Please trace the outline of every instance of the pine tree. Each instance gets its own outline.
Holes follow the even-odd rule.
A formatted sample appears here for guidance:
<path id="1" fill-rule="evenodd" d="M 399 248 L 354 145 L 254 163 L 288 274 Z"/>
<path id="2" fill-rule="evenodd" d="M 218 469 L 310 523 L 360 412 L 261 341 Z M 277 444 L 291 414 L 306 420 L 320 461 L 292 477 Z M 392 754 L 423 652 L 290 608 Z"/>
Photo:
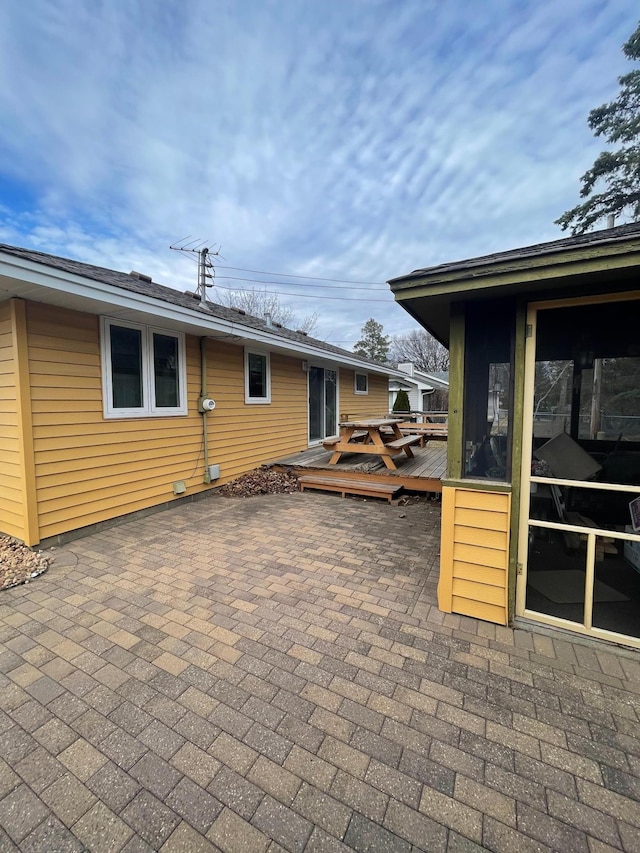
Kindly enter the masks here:
<path id="1" fill-rule="evenodd" d="M 400 389 L 397 393 L 397 395 L 393 405 L 393 412 L 399 412 L 406 413 L 410 411 L 410 402 L 406 390 Z"/>
<path id="2" fill-rule="evenodd" d="M 386 363 L 390 345 L 388 336 L 383 335 L 383 326 L 372 318 L 369 318 L 361 329 L 361 338 L 354 347 L 354 353 L 359 356 L 369 358 L 377 362 Z"/>
<path id="3" fill-rule="evenodd" d="M 618 78 L 620 93 L 614 101 L 600 106 L 590 112 L 588 122 L 595 135 L 602 136 L 612 145 L 621 145 L 617 150 L 602 151 L 592 166 L 581 178 L 582 186 L 580 196 L 588 200 L 564 213 L 556 222 L 564 230 L 570 228 L 573 235 L 582 234 L 605 216 L 629 213 L 634 221 L 640 219 L 640 68 Z M 640 23 L 622 49 L 627 58 L 636 62 L 640 61 Z M 596 187 L 602 189 L 596 193 Z"/>

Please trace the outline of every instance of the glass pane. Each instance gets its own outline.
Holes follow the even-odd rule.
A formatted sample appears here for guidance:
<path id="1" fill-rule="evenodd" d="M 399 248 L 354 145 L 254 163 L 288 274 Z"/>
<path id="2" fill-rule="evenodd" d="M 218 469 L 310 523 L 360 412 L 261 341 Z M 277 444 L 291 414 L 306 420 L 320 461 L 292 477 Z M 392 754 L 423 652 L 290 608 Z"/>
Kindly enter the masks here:
<path id="1" fill-rule="evenodd" d="M 592 623 L 595 627 L 634 637 L 640 637 L 640 542 L 626 542 L 604 537 L 596 537 L 596 557 Z M 627 532 L 632 532 L 630 526 Z"/>
<path id="2" fill-rule="evenodd" d="M 355 374 L 356 384 L 356 391 L 361 392 L 367 392 L 368 388 L 368 379 L 367 375 L 363 374 Z"/>
<path id="3" fill-rule="evenodd" d="M 640 359 L 636 357 L 618 357 L 616 358 L 594 358 L 592 367 L 583 369 L 580 393 L 580 415 L 579 438 L 602 441 L 611 440 L 640 441 Z"/>
<path id="4" fill-rule="evenodd" d="M 573 360 L 543 360 L 536 362 L 535 369 L 533 437 L 544 438 L 549 438 L 561 432 L 568 432 L 570 427 L 573 374 Z"/>
<path id="5" fill-rule="evenodd" d="M 510 482 L 511 474 L 511 447 L 510 434 L 511 424 L 512 376 L 511 364 L 516 306 L 510 303 L 495 302 L 484 306 L 469 305 L 465 320 L 464 435 L 465 443 L 463 476 Z"/>
<path id="6" fill-rule="evenodd" d="M 529 550 L 527 574 L 526 606 L 529 610 L 583 624 L 584 612 L 586 567 L 586 538 L 570 531 L 564 532 L 552 529 L 529 526 Z M 556 519 L 553 496 L 546 485 L 539 485 L 535 502 L 532 494 L 532 517 Z"/>
<path id="7" fill-rule="evenodd" d="M 179 407 L 178 346 L 178 339 L 172 336 L 153 333 L 154 363 L 155 401 L 156 407 L 164 408 L 171 407 Z"/>
<path id="8" fill-rule="evenodd" d="M 308 375 L 309 377 L 309 435 L 310 441 L 315 441 L 324 438 L 323 425 L 324 372 L 322 368 L 310 366 Z"/>
<path id="9" fill-rule="evenodd" d="M 253 353 L 248 354 L 248 367 L 249 375 L 248 379 L 249 395 L 252 398 L 260 398 L 264 399 L 268 396 L 267 391 L 267 379 L 266 356 Z"/>
<path id="10" fill-rule="evenodd" d="M 325 436 L 332 436 L 337 434 L 337 375 L 335 370 L 325 370 Z"/>
<path id="11" fill-rule="evenodd" d="M 618 443 L 640 443 L 640 356 L 637 343 L 640 318 L 640 300 L 589 305 L 579 305 L 538 312 L 536 355 L 536 396 L 534 430 L 534 438 L 547 438 L 564 431 L 591 453 L 610 454 L 623 448 Z M 639 450 L 626 446 L 625 450 Z"/>
<path id="12" fill-rule="evenodd" d="M 142 371 L 142 330 L 125 327 L 110 325 L 110 341 L 113 405 L 114 409 L 129 409 L 140 408 L 144 405 L 143 400 Z"/>

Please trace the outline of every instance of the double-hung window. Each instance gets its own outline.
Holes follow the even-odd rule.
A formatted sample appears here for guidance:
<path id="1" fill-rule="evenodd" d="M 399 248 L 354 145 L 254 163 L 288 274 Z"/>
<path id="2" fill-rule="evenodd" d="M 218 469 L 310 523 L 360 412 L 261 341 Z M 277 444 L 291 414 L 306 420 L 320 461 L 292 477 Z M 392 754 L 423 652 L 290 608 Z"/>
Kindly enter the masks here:
<path id="1" fill-rule="evenodd" d="M 267 404 L 271 402 L 270 361 L 269 353 L 245 349 L 245 404 Z"/>
<path id="2" fill-rule="evenodd" d="M 185 346 L 184 335 L 144 325 L 106 318 L 101 319 L 102 342 L 103 394 L 105 417 L 166 416 L 187 414 Z"/>
<path id="3" fill-rule="evenodd" d="M 356 371 L 354 382 L 354 393 L 364 395 L 368 394 L 368 374 L 364 373 L 357 373 Z"/>

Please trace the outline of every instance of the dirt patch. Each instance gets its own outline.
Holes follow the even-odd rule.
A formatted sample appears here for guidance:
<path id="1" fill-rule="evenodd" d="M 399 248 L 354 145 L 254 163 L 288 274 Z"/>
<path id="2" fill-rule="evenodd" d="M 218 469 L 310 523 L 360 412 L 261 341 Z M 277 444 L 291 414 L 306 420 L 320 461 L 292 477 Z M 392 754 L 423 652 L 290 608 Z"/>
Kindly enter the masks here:
<path id="1" fill-rule="evenodd" d="M 45 557 L 39 552 L 34 551 L 10 536 L 0 536 L 0 591 L 23 583 L 27 583 L 46 571 L 49 565 L 49 559 Z"/>
<path id="2" fill-rule="evenodd" d="M 293 473 L 276 471 L 269 468 L 259 468 L 242 476 L 220 488 L 220 494 L 227 497 L 244 497 L 265 494 L 292 493 L 299 490 L 297 478 Z"/>

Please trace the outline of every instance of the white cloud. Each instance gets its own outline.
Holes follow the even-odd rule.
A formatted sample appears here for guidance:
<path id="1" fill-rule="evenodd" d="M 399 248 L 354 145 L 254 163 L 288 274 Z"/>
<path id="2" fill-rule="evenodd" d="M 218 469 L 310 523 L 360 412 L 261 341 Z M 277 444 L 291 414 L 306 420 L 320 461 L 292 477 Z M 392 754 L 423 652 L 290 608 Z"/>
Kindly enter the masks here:
<path id="1" fill-rule="evenodd" d="M 196 1 L 87 4 L 81 0 L 35 1 L 0 6 L 0 189 L 5 188 L 0 216 L 0 239 L 123 269 L 144 269 L 161 281 L 181 288 L 194 285 L 193 267 L 167 247 L 187 233 L 221 244 L 228 265 L 379 282 L 410 269 L 561 236 L 552 220 L 578 200 L 579 178 L 601 147 L 585 123 L 589 109 L 616 94 L 616 76 L 628 69 L 619 47 L 637 24 L 631 10 L 593 0 L 455 2 L 331 0 L 321 3 L 247 1 L 240 4 Z M 371 294 L 387 303 L 365 303 L 362 290 L 356 303 L 283 297 L 301 315 L 319 310 L 321 336 L 354 342 L 365 319 L 374 315 L 391 334 L 411 328 L 413 322 L 385 291 Z M 337 293 L 317 288 L 318 297 Z"/>

